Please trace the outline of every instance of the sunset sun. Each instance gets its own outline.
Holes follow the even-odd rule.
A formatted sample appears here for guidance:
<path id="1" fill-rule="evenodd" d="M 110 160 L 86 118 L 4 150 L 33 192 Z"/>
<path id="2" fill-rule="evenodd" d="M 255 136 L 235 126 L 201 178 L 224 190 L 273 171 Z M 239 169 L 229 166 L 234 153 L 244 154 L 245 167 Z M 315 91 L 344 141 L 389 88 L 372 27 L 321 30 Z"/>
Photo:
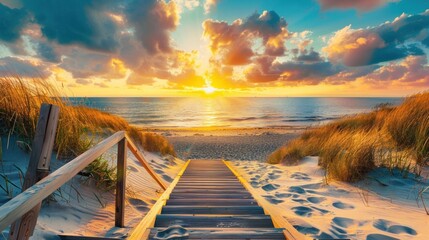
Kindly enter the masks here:
<path id="1" fill-rule="evenodd" d="M 210 86 L 207 86 L 201 89 L 206 93 L 204 94 L 211 94 L 215 92 L 216 90 L 217 89 L 213 87 L 209 85 Z"/>

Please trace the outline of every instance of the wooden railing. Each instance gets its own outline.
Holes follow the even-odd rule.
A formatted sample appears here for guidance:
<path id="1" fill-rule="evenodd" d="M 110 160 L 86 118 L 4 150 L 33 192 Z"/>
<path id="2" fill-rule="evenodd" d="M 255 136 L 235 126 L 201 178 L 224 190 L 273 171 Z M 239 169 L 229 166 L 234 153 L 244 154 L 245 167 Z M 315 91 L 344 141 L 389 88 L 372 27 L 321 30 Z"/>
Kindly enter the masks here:
<path id="1" fill-rule="evenodd" d="M 99 143 L 95 146 L 69 162 L 50 174 L 9 201 L 0 207 L 0 231 L 5 229 L 39 204 L 46 198 L 71 179 L 91 163 L 103 154 L 109 149 L 118 144 L 117 165 L 117 179 L 116 190 L 115 213 L 115 226 L 124 227 L 125 192 L 126 176 L 126 170 L 127 150 L 128 148 L 157 183 L 161 186 L 163 190 L 167 189 L 164 183 L 152 169 L 141 154 L 136 146 L 126 134 L 123 130 L 116 133 Z"/>

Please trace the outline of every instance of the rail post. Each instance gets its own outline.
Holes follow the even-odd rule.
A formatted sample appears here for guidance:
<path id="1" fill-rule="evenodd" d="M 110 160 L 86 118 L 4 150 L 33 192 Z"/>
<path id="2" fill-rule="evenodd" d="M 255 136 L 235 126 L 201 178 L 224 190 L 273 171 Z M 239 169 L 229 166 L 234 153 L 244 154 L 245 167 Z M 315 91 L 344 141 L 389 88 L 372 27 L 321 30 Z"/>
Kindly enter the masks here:
<path id="1" fill-rule="evenodd" d="M 49 174 L 51 157 L 59 118 L 59 107 L 51 104 L 47 104 L 43 103 L 40 110 L 40 114 L 36 128 L 35 136 L 32 143 L 32 149 L 29 162 L 22 189 L 24 191 Z M 11 225 L 9 239 L 14 240 L 21 240 L 28 239 L 32 236 L 37 222 L 37 218 L 41 207 L 41 202 Z"/>
<path id="2" fill-rule="evenodd" d="M 125 202 L 126 182 L 127 148 L 128 143 L 125 137 L 118 143 L 117 162 L 117 175 L 116 190 L 115 213 L 115 227 L 125 227 Z"/>

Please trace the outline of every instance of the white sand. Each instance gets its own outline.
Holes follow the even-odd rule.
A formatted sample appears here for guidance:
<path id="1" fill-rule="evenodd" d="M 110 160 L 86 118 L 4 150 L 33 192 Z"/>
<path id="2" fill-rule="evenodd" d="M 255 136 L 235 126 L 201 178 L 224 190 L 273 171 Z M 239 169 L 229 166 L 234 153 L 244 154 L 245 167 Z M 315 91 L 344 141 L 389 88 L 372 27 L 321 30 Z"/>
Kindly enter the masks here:
<path id="1" fill-rule="evenodd" d="M 114 227 L 114 194 L 98 190 L 92 182 L 85 182 L 86 177 L 77 176 L 55 193 L 55 201 L 51 201 L 43 206 L 39 216 L 35 232 L 32 239 L 58 239 L 57 234 L 70 234 L 88 236 L 95 236 L 120 237 L 126 235 L 132 227 L 136 225 L 155 202 L 162 192 L 160 187 L 149 175 L 129 151 L 128 155 L 127 188 L 127 203 L 125 212 L 127 228 L 122 229 Z M 16 139 L 10 140 L 10 146 L 6 150 L 6 139 L 2 138 L 3 154 L 0 166 L 0 173 L 5 174 L 16 186 L 21 186 L 19 170 L 14 165 L 19 166 L 25 173 L 28 163 L 29 155 L 16 146 Z M 172 180 L 185 162 L 174 158 L 164 158 L 152 153 L 144 152 L 144 156 L 157 173 L 168 183 Z M 115 164 L 116 158 L 116 148 L 114 147 L 103 157 Z M 56 160 L 54 156 L 51 163 L 52 171 L 62 166 L 65 162 Z M 0 189 L 0 205 L 9 199 L 5 191 Z M 14 188 L 13 196 L 19 194 L 21 190 L 9 185 Z M 9 230 L 5 230 L 0 238 L 6 239 Z M 4 178 L 0 178 L 0 185 L 5 186 Z"/>
<path id="2" fill-rule="evenodd" d="M 324 170 L 317 166 L 317 157 L 307 157 L 299 166 L 272 165 L 255 161 L 234 161 L 235 168 L 248 180 L 261 196 L 263 196 L 270 202 L 301 232 L 315 238 L 383 239 L 420 239 L 425 240 L 429 239 L 429 217 L 422 206 L 421 201 L 417 204 L 416 197 L 419 190 L 429 185 L 427 181 L 423 184 L 408 178 L 402 178 L 398 172 L 393 176 L 387 174 L 381 169 L 373 171 L 367 180 L 352 184 L 330 181 L 328 186 L 324 182 Z M 426 205 L 429 206 L 429 193 L 425 193 Z M 375 178 L 388 186 L 383 186 L 373 178 Z"/>

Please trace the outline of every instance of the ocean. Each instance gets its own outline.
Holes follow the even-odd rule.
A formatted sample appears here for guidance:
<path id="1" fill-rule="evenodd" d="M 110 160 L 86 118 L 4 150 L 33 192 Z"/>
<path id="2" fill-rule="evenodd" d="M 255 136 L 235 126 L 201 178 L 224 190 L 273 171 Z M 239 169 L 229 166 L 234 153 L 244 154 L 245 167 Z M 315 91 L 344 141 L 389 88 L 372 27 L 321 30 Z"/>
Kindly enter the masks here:
<path id="1" fill-rule="evenodd" d="M 402 103 L 403 98 L 336 98 L 314 97 L 260 98 L 230 98 L 226 97 L 200 98 L 152 98 L 138 97 L 108 98 L 71 98 L 72 103 L 78 105 L 84 105 L 112 113 L 123 117 L 132 124 L 145 127 L 160 127 L 164 128 L 191 127 L 222 127 L 226 128 L 259 127 L 304 126 L 312 126 L 324 123 L 343 116 L 357 113 L 370 111 L 379 104 L 388 103 L 395 105 Z"/>

